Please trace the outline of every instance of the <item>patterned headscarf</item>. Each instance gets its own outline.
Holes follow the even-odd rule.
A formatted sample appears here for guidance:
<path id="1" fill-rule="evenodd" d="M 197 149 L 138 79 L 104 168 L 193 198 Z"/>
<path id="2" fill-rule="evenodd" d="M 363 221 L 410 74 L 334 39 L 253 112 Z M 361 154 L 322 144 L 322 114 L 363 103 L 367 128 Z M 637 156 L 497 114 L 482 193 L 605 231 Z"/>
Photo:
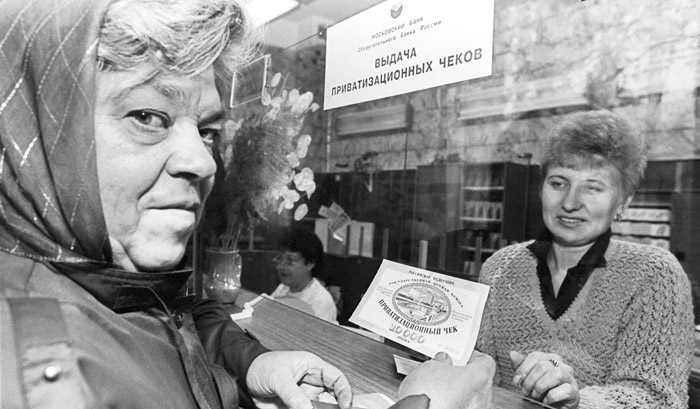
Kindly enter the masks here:
<path id="1" fill-rule="evenodd" d="M 29 0 L 1 2 L 0 19 L 0 250 L 37 260 L 61 262 L 95 262 L 110 265 L 112 258 L 99 193 L 96 166 L 93 115 L 95 95 L 96 51 L 100 25 L 110 0 Z"/>
<path id="2" fill-rule="evenodd" d="M 101 22 L 111 0 L 29 0 L 1 2 L 0 13 L 0 250 L 51 264 L 58 271 L 77 283 L 101 302 L 116 312 L 139 310 L 153 306 L 182 304 L 179 292 L 192 270 L 147 273 L 124 271 L 114 266 L 100 198 L 97 174 L 94 132 L 94 118 L 96 55 Z"/>

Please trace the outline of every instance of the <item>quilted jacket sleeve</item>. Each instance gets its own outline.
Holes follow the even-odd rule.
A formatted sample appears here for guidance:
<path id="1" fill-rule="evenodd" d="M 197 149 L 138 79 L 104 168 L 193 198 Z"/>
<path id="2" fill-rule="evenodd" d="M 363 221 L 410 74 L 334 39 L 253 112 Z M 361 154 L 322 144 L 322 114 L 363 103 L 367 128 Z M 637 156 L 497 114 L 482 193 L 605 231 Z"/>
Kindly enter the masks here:
<path id="1" fill-rule="evenodd" d="M 192 314 L 197 332 L 209 361 L 221 366 L 231 375 L 236 378 L 240 394 L 240 406 L 254 408 L 246 384 L 246 380 L 248 369 L 255 358 L 269 350 L 262 346 L 259 342 L 233 322 L 221 304 L 214 300 L 201 300 L 193 307 Z"/>

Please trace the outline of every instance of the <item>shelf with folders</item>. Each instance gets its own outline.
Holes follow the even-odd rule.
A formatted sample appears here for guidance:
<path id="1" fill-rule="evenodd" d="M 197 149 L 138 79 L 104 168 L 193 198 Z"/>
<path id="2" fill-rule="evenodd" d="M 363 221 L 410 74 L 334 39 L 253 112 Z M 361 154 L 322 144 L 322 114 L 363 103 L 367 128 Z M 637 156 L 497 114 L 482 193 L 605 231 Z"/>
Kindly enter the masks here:
<path id="1" fill-rule="evenodd" d="M 483 261 L 501 248 L 505 247 L 509 244 L 507 240 L 503 238 L 500 232 L 484 230 L 467 230 L 464 235 L 463 242 L 459 249 L 465 253 L 462 266 L 462 271 L 464 275 L 478 277 Z"/>
<path id="2" fill-rule="evenodd" d="M 611 226 L 613 237 L 622 240 L 658 246 L 671 251 L 671 240 L 673 217 L 673 193 L 677 189 L 676 180 L 679 171 L 678 164 L 670 161 L 659 161 L 657 162 L 649 162 L 644 178 L 630 206 L 622 215 L 622 220 L 616 222 Z"/>
<path id="3" fill-rule="evenodd" d="M 528 224 L 537 217 L 542 218 L 536 188 L 539 176 L 536 166 L 514 162 L 477 163 L 447 162 L 417 167 L 416 183 L 412 229 L 414 240 L 411 247 L 418 252 L 420 240 L 428 240 L 427 268 L 454 271 L 470 276 L 478 275 L 481 262 L 507 243 L 525 240 L 527 236 Z"/>
<path id="4" fill-rule="evenodd" d="M 466 275 L 478 275 L 483 261 L 499 249 L 513 242 L 525 240 L 527 235 L 529 191 L 531 184 L 537 182 L 530 179 L 531 166 L 514 162 L 498 162 L 481 164 L 465 164 L 463 168 L 462 185 L 459 206 L 459 223 L 463 232 L 460 249 L 463 259 L 463 270 Z"/>
<path id="5" fill-rule="evenodd" d="M 499 233 L 500 237 L 510 241 L 520 241 L 525 239 L 526 231 L 529 176 L 529 166 L 513 162 L 499 162 L 482 164 L 465 164 L 463 168 L 462 185 L 459 207 L 459 223 L 463 229 Z"/>
<path id="6" fill-rule="evenodd" d="M 472 198 L 468 199 L 465 199 L 462 206 L 462 215 L 460 218 L 462 222 L 481 223 L 501 223 L 503 220 L 502 216 L 503 210 L 503 203 L 484 200 L 475 200 Z"/>
<path id="7" fill-rule="evenodd" d="M 465 191 L 487 192 L 499 191 L 503 191 L 505 187 L 501 186 L 464 186 L 463 189 Z"/>
<path id="8" fill-rule="evenodd" d="M 501 164 L 471 164 L 464 167 L 463 184 L 460 200 L 460 219 L 462 227 L 467 226 L 474 230 L 500 230 L 500 225 L 503 221 L 503 202 L 505 190 L 503 182 L 502 168 Z"/>
<path id="9" fill-rule="evenodd" d="M 614 237 L 622 240 L 657 246 L 670 250 L 670 245 L 672 214 L 670 206 L 659 207 L 658 205 L 653 207 L 645 206 L 632 206 L 625 211 L 621 220 L 614 223 L 611 227 Z"/>

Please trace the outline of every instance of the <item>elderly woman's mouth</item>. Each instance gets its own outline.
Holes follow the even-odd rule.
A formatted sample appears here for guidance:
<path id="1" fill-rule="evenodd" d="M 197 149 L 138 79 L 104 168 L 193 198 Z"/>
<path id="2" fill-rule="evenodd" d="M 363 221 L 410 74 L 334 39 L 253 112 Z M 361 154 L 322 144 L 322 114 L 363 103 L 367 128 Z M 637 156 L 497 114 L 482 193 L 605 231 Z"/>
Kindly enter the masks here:
<path id="1" fill-rule="evenodd" d="M 148 212 L 152 215 L 151 217 L 155 216 L 161 222 L 167 223 L 170 225 L 180 225 L 184 228 L 188 228 L 196 223 L 196 211 L 192 209 L 177 207 L 170 207 L 166 208 L 153 208 Z"/>
<path id="2" fill-rule="evenodd" d="M 153 203 L 147 206 L 149 208 L 155 210 L 180 210 L 190 212 L 197 212 L 201 207 L 201 202 L 196 199 L 183 199 L 181 200 L 173 200 L 166 203 Z"/>

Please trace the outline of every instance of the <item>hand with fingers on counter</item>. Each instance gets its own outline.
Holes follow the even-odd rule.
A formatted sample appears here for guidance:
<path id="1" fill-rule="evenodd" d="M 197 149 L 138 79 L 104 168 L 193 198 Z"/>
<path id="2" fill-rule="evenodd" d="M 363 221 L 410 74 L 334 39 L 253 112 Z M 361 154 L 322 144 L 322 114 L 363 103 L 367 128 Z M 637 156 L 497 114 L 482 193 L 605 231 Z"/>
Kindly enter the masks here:
<path id="1" fill-rule="evenodd" d="M 246 379 L 248 387 L 258 408 L 263 409 L 284 408 L 288 407 L 294 409 L 312 409 L 310 399 L 317 398 L 322 392 L 329 391 L 333 393 L 340 409 L 350 409 L 352 400 L 352 391 L 348 380 L 338 369 L 312 353 L 300 351 L 272 351 L 259 356 L 251 365 Z"/>
<path id="2" fill-rule="evenodd" d="M 565 363 L 561 357 L 555 354 L 549 354 L 537 351 L 531 353 L 526 356 L 516 351 L 511 351 L 510 356 L 512 365 L 515 372 L 512 383 L 519 389 L 523 395 L 539 400 L 546 404 L 568 409 L 578 408 L 579 402 L 579 387 L 574 375 L 574 369 Z"/>

